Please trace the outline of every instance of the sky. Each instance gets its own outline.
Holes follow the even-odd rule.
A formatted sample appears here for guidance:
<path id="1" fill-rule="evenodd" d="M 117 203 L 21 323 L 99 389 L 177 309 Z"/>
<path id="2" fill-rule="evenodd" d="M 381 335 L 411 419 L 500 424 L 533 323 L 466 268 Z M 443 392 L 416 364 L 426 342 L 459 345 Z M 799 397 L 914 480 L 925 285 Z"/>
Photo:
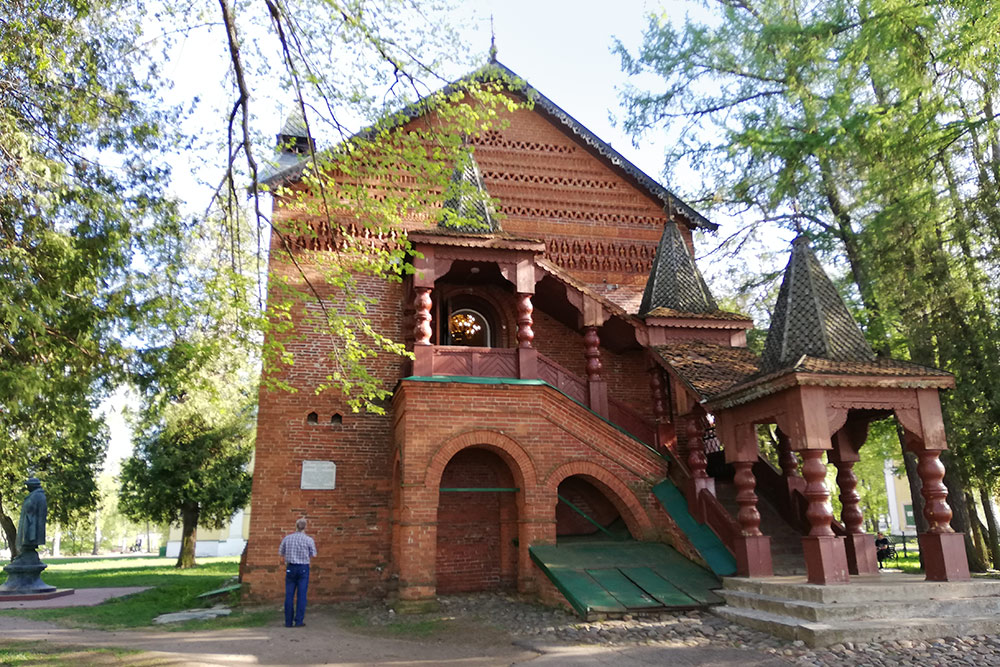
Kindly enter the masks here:
<path id="1" fill-rule="evenodd" d="M 491 22 L 499 60 L 653 178 L 662 182 L 663 138 L 647 137 L 639 147 L 633 146 L 631 138 L 613 125 L 611 116 L 619 113 L 619 91 L 626 81 L 618 56 L 611 52 L 615 37 L 633 52 L 640 44 L 649 13 L 663 14 L 679 23 L 689 14 L 702 20 L 706 14 L 698 2 L 639 0 L 503 0 L 460 0 L 455 22 L 465 26 L 461 31 L 464 48 L 485 58 L 490 44 Z M 225 39 L 217 26 L 194 32 L 176 44 L 163 74 L 174 82 L 171 94 L 176 102 L 200 99 L 197 111 L 186 120 L 188 131 L 197 136 L 208 123 L 219 124 L 219 110 L 229 105 L 228 86 L 220 86 L 228 68 Z M 221 155 L 215 150 L 207 169 L 199 171 L 182 157 L 174 163 L 175 191 L 185 198 L 192 212 L 203 211 L 212 191 L 201 182 L 218 183 Z M 104 406 L 112 437 L 108 461 L 110 469 L 131 452 L 130 431 L 121 415 L 125 394 L 118 394 Z M 284 120 L 281 105 L 267 107 L 273 91 L 254 91 L 261 129 L 267 134 L 275 134 Z M 693 174 L 691 183 L 664 183 L 670 190 L 681 191 L 695 183 Z M 720 237 L 725 233 L 726 221 L 712 220 L 722 225 Z"/>

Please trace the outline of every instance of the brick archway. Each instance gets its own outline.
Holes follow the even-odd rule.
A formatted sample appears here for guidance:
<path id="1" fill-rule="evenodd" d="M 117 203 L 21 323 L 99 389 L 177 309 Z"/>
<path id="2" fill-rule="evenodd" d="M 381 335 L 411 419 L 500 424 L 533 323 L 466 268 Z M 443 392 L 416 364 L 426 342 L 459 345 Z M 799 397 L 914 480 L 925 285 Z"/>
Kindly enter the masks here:
<path id="1" fill-rule="evenodd" d="M 399 528 L 400 556 L 399 560 L 400 596 L 403 601 L 428 600 L 436 595 L 437 517 L 441 496 L 440 489 L 443 474 L 448 464 L 459 452 L 474 448 L 492 453 L 502 461 L 519 491 L 515 494 L 516 516 L 507 524 L 515 526 L 517 535 L 516 578 L 518 589 L 523 592 L 532 589 L 533 573 L 528 548 L 538 527 L 530 521 L 538 490 L 535 464 L 524 448 L 512 438 L 498 431 L 479 429 L 454 435 L 423 457 L 404 458 L 401 517 Z"/>
<path id="2" fill-rule="evenodd" d="M 537 478 L 534 463 L 523 447 L 513 439 L 499 432 L 487 430 L 473 430 L 453 437 L 444 443 L 431 456 L 427 464 L 423 485 L 434 495 L 436 504 L 437 489 L 440 484 L 441 477 L 448 462 L 461 450 L 475 446 L 493 450 L 509 464 L 516 483 L 523 491 L 519 496 L 523 497 L 525 490 L 535 488 Z"/>
<path id="3" fill-rule="evenodd" d="M 544 483 L 548 497 L 556 498 L 559 484 L 564 480 L 573 476 L 583 477 L 606 495 L 618 511 L 633 536 L 638 537 L 652 534 L 655 529 L 634 493 L 612 473 L 597 464 L 585 461 L 577 461 L 561 465 L 549 474 Z M 550 509 L 554 516 L 555 505 Z"/>

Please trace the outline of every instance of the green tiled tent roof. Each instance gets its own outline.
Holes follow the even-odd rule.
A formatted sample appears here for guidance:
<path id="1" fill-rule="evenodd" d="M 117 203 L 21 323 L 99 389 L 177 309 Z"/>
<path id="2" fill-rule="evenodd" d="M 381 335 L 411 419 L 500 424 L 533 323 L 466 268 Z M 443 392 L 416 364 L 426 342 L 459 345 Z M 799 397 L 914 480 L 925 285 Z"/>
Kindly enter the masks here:
<path id="1" fill-rule="evenodd" d="M 474 156 L 470 153 L 465 164 L 457 166 L 452 177 L 454 194 L 442 204 L 444 211 L 438 226 L 449 230 L 466 233 L 493 233 L 499 230 L 499 224 L 490 202 L 480 170 Z M 462 221 L 470 221 L 475 224 L 463 224 Z"/>
<path id="2" fill-rule="evenodd" d="M 667 221 L 652 266 L 639 309 L 639 316 L 646 316 L 656 309 L 665 308 L 684 313 L 705 313 L 718 311 L 718 307 L 696 264 L 676 222 Z"/>
<path id="3" fill-rule="evenodd" d="M 842 362 L 874 361 L 875 355 L 835 287 L 827 276 L 804 236 L 794 239 L 791 256 L 785 271 L 760 364 L 761 373 L 766 373 L 793 366 L 804 356 Z"/>

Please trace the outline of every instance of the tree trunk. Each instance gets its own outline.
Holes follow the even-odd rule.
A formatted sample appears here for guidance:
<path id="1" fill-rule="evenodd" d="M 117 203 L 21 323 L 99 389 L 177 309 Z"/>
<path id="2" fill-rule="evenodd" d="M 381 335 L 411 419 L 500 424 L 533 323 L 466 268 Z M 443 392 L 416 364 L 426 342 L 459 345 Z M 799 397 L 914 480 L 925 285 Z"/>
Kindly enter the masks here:
<path id="1" fill-rule="evenodd" d="M 10 550 L 12 560 L 17 557 L 18 553 L 16 546 L 16 539 L 17 531 L 16 526 L 12 519 L 2 510 L 2 505 L 0 505 L 0 528 L 2 528 L 7 543 Z"/>
<path id="2" fill-rule="evenodd" d="M 147 519 L 146 524 L 146 553 L 151 553 L 150 527 L 149 521 Z"/>
<path id="3" fill-rule="evenodd" d="M 998 522 L 996 512 L 996 506 L 992 496 L 988 489 L 984 485 L 980 489 L 980 496 L 983 507 L 988 529 L 987 534 L 987 542 L 991 557 L 992 562 L 995 569 L 1000 569 L 1000 532 L 998 532 Z"/>
<path id="4" fill-rule="evenodd" d="M 953 511 L 951 526 L 956 532 L 963 532 L 967 556 L 970 572 L 985 572 L 987 568 L 986 562 L 975 549 L 970 529 L 970 519 L 965 500 L 964 485 L 953 465 L 953 459 L 948 452 L 942 452 L 941 458 L 944 463 L 946 472 L 944 482 L 948 490 L 948 496 L 947 500 Z"/>
<path id="5" fill-rule="evenodd" d="M 100 548 L 100 544 L 102 540 L 102 536 L 100 524 L 100 508 L 95 509 L 94 522 L 95 520 L 93 546 L 91 555 L 98 555 Z"/>
<path id="6" fill-rule="evenodd" d="M 965 496 L 966 506 L 969 513 L 970 524 L 974 545 L 979 557 L 988 564 L 990 560 L 990 555 L 987 549 L 986 538 L 984 534 L 986 531 L 979 517 L 973 493 L 966 488 Z"/>
<path id="7" fill-rule="evenodd" d="M 199 506 L 195 503 L 186 503 L 182 509 L 182 536 L 180 552 L 176 564 L 176 568 L 189 568 L 196 566 L 195 557 L 196 533 L 199 516 Z"/>

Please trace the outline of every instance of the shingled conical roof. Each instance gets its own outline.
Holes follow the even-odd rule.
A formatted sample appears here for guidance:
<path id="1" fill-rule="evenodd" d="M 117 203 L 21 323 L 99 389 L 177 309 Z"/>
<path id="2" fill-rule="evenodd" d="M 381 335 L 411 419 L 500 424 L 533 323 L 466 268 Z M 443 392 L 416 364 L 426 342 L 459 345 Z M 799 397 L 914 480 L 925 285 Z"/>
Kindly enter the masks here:
<path id="1" fill-rule="evenodd" d="M 467 160 L 463 164 L 456 167 L 452 176 L 453 194 L 443 205 L 443 214 L 437 225 L 442 228 L 465 233 L 492 233 L 499 230 L 499 223 L 491 205 L 489 195 L 485 187 L 479 167 L 473 155 L 469 153 Z M 477 224 L 472 224 L 463 221 L 471 221 Z"/>
<path id="2" fill-rule="evenodd" d="M 700 272 L 676 222 L 668 221 L 665 226 L 652 266 L 639 309 L 639 316 L 645 316 L 659 308 L 665 308 L 686 313 L 704 313 L 717 311 L 718 307 Z"/>
<path id="3" fill-rule="evenodd" d="M 837 361 L 870 361 L 875 359 L 875 355 L 835 287 L 827 276 L 812 250 L 806 237 L 801 235 L 794 240 L 791 256 L 785 271 L 760 364 L 761 371 L 766 373 L 792 366 L 804 356 Z"/>

